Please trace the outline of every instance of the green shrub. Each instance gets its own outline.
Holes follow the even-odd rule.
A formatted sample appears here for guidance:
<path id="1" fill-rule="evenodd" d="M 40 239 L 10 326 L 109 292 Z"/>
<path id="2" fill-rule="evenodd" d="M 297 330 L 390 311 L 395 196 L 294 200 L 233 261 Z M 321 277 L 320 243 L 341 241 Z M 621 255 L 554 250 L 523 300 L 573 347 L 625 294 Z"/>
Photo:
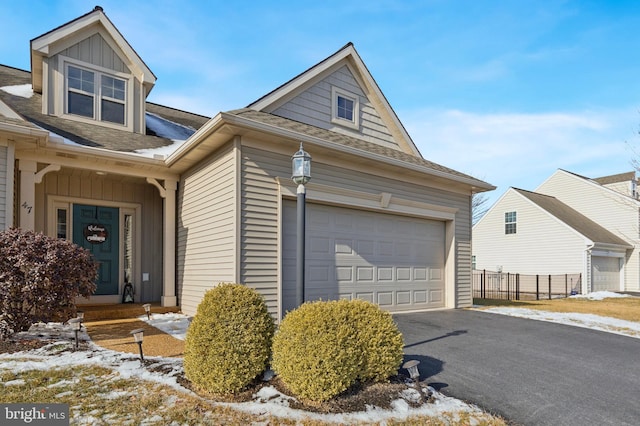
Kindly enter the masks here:
<path id="1" fill-rule="evenodd" d="M 358 333 L 358 338 L 362 359 L 362 367 L 359 378 L 365 381 L 384 382 L 391 376 L 396 375 L 403 359 L 403 351 L 404 343 L 402 335 L 398 329 L 390 313 L 382 310 L 379 306 L 363 300 L 355 299 L 350 302 L 349 307 L 351 311 L 350 316 Z"/>
<path id="2" fill-rule="evenodd" d="M 67 240 L 49 237 L 41 233 L 14 228 L 0 231 L 0 340 L 7 337 L 13 333 L 26 330 L 35 322 L 65 321 L 76 315 L 75 299 L 80 296 L 88 297 L 95 292 L 98 265 L 89 251 Z"/>
<path id="3" fill-rule="evenodd" d="M 331 398 L 346 390 L 358 380 L 380 382 L 397 373 L 403 357 L 403 339 L 390 314 L 381 310 L 377 305 L 361 300 L 343 300 L 306 303 L 297 309 L 287 314 L 274 337 L 272 366 L 289 389 L 300 397 L 316 401 L 323 401 Z"/>
<path id="4" fill-rule="evenodd" d="M 297 396 L 314 401 L 325 401 L 344 391 L 355 382 L 361 369 L 356 330 L 349 317 L 349 310 L 344 308 L 347 300 L 321 302 L 309 302 L 288 313 L 282 321 L 274 337 L 272 366 L 287 387 Z"/>
<path id="5" fill-rule="evenodd" d="M 250 288 L 240 284 L 222 283 L 207 292 L 198 307 L 197 312 L 188 329 L 185 341 L 184 370 L 187 378 L 201 390 L 215 394 L 233 394 L 239 392 L 267 368 L 274 330 L 274 322 L 268 311 L 262 296 Z"/>

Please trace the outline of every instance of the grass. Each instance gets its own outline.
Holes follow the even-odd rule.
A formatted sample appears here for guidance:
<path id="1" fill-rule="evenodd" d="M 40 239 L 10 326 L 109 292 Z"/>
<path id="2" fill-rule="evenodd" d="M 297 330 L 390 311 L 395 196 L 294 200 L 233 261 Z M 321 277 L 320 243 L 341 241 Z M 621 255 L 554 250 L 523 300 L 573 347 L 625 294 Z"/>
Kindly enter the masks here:
<path id="1" fill-rule="evenodd" d="M 632 297 L 625 297 L 621 298 L 607 298 L 603 300 L 590 300 L 583 298 L 572 298 L 534 301 L 514 301 L 490 299 L 474 299 L 474 304 L 485 307 L 494 307 L 498 306 L 507 307 L 516 307 L 556 312 L 593 314 L 627 321 L 640 322 L 640 298 Z"/>
<path id="2" fill-rule="evenodd" d="M 69 405 L 71 424 L 163 424 L 215 424 L 238 425 L 251 424 L 306 425 L 317 426 L 331 424 L 316 420 L 299 421 L 295 419 L 277 418 L 267 414 L 255 415 L 235 410 L 227 405 L 216 403 L 192 393 L 149 381 L 121 377 L 118 372 L 99 366 L 77 366 L 79 367 L 42 370 L 31 370 L 19 372 L 0 371 L 0 383 L 4 384 L 0 399 L 1 403 L 63 403 Z M 437 426 L 474 424 L 492 426 L 505 425 L 502 420 L 486 415 L 479 416 L 466 413 L 446 413 L 439 418 L 419 416 L 403 421 L 389 421 L 387 425 L 430 425 Z"/>

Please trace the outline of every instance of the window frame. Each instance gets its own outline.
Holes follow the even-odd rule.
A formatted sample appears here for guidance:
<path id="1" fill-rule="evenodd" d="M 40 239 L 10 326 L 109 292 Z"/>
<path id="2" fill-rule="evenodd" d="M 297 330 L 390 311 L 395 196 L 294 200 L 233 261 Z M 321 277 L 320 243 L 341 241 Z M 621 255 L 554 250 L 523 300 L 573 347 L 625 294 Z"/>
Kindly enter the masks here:
<path id="1" fill-rule="evenodd" d="M 332 115 L 331 122 L 343 126 L 359 130 L 360 104 L 360 97 L 356 94 L 347 91 L 336 87 L 332 87 L 331 106 L 331 113 Z M 340 117 L 338 104 L 339 98 L 342 98 L 353 102 L 353 116 L 350 121 L 348 118 Z"/>
<path id="2" fill-rule="evenodd" d="M 515 211 L 508 211 L 510 212 L 505 212 L 504 220 L 505 228 L 505 235 L 512 235 L 517 233 L 517 212 Z"/>
<path id="3" fill-rule="evenodd" d="M 61 57 L 62 65 L 62 84 L 63 88 L 62 99 L 62 107 L 63 115 L 67 118 L 119 129 L 132 129 L 132 77 L 133 76 L 94 65 L 78 61 L 71 58 Z M 75 113 L 69 111 L 69 92 L 93 97 L 93 116 L 91 117 Z M 80 89 L 69 87 L 69 73 L 70 67 L 93 73 L 93 93 L 87 92 Z M 108 120 L 104 118 L 103 109 L 103 102 L 108 102 L 121 105 L 123 106 L 123 119 L 124 123 Z M 103 77 L 107 77 L 123 83 L 123 99 L 109 96 L 103 92 Z"/>

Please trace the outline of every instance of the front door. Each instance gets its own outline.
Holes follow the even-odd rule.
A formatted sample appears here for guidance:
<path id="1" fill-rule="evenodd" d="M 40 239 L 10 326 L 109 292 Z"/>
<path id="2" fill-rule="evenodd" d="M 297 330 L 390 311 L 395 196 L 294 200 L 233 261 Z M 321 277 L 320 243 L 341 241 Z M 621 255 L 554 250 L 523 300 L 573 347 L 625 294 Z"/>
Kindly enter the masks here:
<path id="1" fill-rule="evenodd" d="M 119 295 L 119 208 L 74 204 L 73 209 L 73 242 L 78 245 L 90 250 L 99 264 L 96 295 Z"/>

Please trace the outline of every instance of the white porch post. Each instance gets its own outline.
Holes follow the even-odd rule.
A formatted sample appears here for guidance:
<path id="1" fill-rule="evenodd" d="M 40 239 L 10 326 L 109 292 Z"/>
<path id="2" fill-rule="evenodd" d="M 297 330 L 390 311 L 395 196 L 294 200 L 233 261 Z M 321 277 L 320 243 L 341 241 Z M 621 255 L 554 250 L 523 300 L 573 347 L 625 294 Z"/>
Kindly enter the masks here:
<path id="1" fill-rule="evenodd" d="M 19 205 L 19 222 L 18 226 L 24 230 L 35 230 L 35 182 L 36 178 L 37 164 L 35 161 L 23 160 L 19 160 L 20 182 L 20 196 L 18 201 Z"/>
<path id="2" fill-rule="evenodd" d="M 163 263 L 164 267 L 163 274 L 163 280 L 164 286 L 161 301 L 162 306 L 177 306 L 177 299 L 175 291 L 175 246 L 176 240 L 175 236 L 176 230 L 176 197 L 177 181 L 173 180 L 165 179 L 164 183 L 165 195 L 164 199 L 163 248 Z"/>

